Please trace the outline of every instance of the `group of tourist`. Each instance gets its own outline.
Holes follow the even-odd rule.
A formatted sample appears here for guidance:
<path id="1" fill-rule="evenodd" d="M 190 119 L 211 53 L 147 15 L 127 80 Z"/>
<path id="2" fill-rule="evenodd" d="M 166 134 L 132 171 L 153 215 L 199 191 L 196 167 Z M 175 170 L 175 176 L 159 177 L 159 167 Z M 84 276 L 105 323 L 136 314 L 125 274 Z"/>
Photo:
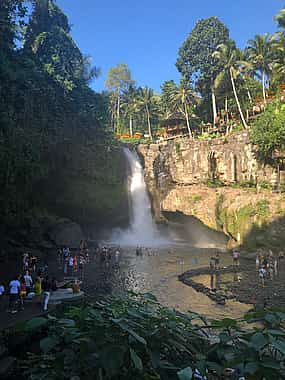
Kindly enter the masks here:
<path id="1" fill-rule="evenodd" d="M 267 252 L 266 252 L 261 249 L 256 253 L 256 268 L 260 282 L 263 287 L 265 286 L 265 281 L 268 277 L 272 281 L 274 277 L 278 275 L 278 270 L 280 263 L 280 259 L 281 261 L 284 257 L 284 253 L 283 252 L 279 252 L 279 254 L 273 254 L 272 249 Z"/>
<path id="2" fill-rule="evenodd" d="M 219 270 L 220 264 L 220 258 L 219 253 L 215 253 L 217 254 L 215 256 L 211 256 L 209 266 L 210 264 L 210 269 L 213 270 Z"/>
<path id="3" fill-rule="evenodd" d="M 4 284 L 0 284 L 0 296 L 2 299 L 5 294 L 9 295 L 9 304 L 8 311 L 13 314 L 24 309 L 24 304 L 25 300 L 31 299 L 34 297 L 42 297 L 42 307 L 45 312 L 48 308 L 48 304 L 51 291 L 57 290 L 57 281 L 55 277 L 50 280 L 48 274 L 48 266 L 45 262 L 42 266 L 38 266 L 38 258 L 35 256 L 25 252 L 22 257 L 22 273 L 14 276 L 11 281 L 7 284 L 6 289 Z"/>
<path id="4" fill-rule="evenodd" d="M 209 264 L 211 270 L 215 270 L 216 271 L 220 269 L 220 256 L 217 252 L 215 256 L 211 256 Z M 239 266 L 240 264 L 240 253 L 238 249 L 234 249 L 232 252 L 232 258 L 234 267 L 235 266 Z"/>
<path id="5" fill-rule="evenodd" d="M 114 264 L 118 264 L 120 256 L 120 248 L 108 247 L 104 246 L 102 247 L 98 247 L 96 250 L 94 259 L 98 258 L 101 263 L 105 263 L 108 267 L 110 264 L 110 263 L 114 262 Z"/>
<path id="6" fill-rule="evenodd" d="M 89 250 L 85 241 L 80 241 L 79 252 L 71 252 L 70 248 L 66 246 L 58 249 L 58 261 L 59 265 L 63 270 L 64 275 L 71 276 L 78 275 L 81 281 L 84 276 L 84 268 L 85 264 L 89 263 L 90 260 L 89 255 Z"/>

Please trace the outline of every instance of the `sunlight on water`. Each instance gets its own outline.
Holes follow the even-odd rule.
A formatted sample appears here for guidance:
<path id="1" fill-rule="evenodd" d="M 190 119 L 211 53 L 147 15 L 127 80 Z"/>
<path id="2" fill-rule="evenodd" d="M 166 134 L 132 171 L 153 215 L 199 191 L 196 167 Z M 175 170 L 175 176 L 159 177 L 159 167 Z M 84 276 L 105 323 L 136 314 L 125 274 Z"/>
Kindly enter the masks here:
<path id="1" fill-rule="evenodd" d="M 130 221 L 130 227 L 126 230 L 117 230 L 112 233 L 111 241 L 115 242 L 119 244 L 132 246 L 139 245 L 153 247 L 162 246 L 170 243 L 168 240 L 162 237 L 153 219 L 151 209 L 151 205 L 147 190 L 146 184 L 144 178 L 144 171 L 137 153 L 128 149 L 124 148 L 124 153 L 128 162 L 130 167 L 129 196 L 131 212 Z"/>

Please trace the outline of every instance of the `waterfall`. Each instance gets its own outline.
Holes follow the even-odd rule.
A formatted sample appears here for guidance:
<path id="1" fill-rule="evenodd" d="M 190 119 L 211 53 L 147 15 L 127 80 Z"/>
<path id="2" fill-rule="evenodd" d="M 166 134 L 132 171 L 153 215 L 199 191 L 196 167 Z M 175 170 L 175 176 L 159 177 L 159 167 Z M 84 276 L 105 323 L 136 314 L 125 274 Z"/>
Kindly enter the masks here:
<path id="1" fill-rule="evenodd" d="M 130 219 L 130 227 L 126 230 L 118 230 L 113 233 L 112 240 L 120 244 L 134 246 L 138 245 L 145 246 L 152 246 L 150 247 L 161 245 L 166 243 L 166 241 L 161 235 L 153 219 L 151 209 L 151 203 L 148 194 L 146 184 L 144 178 L 144 171 L 137 153 L 126 148 L 123 149 L 130 168 L 129 192 L 130 208 L 131 212 Z"/>

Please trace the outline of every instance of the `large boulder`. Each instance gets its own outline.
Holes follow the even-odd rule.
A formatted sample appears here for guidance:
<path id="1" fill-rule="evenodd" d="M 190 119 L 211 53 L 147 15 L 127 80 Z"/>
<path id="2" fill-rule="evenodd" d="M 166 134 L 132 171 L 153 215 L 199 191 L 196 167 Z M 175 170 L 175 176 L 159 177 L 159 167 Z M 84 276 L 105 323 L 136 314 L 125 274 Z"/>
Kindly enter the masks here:
<path id="1" fill-rule="evenodd" d="M 71 248 L 74 248 L 79 247 L 80 240 L 84 240 L 84 236 L 81 227 L 77 223 L 69 221 L 70 222 L 66 221 L 65 222 L 56 224 L 57 225 L 52 226 L 48 232 L 48 236 L 50 240 L 58 246 L 63 246 L 65 245 Z"/>

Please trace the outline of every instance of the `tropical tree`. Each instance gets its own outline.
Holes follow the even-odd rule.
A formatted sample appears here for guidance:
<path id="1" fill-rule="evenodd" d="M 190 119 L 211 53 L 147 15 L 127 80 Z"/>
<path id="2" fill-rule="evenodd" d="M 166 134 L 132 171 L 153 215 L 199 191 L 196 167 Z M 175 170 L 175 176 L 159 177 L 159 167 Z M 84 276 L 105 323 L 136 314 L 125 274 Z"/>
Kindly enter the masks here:
<path id="1" fill-rule="evenodd" d="M 122 98 L 122 102 L 121 106 L 124 111 L 129 123 L 129 132 L 132 137 L 133 134 L 133 124 L 135 115 L 137 114 L 139 110 L 138 93 L 137 89 L 133 86 L 130 86 L 123 94 Z"/>
<path id="2" fill-rule="evenodd" d="M 155 106 L 155 101 L 154 92 L 151 88 L 147 87 L 143 87 L 145 88 L 139 88 L 138 91 L 138 104 L 140 108 L 144 111 L 146 116 L 148 129 L 148 134 L 151 140 L 152 139 L 153 139 L 152 133 L 151 118 L 151 112 L 152 110 Z"/>
<path id="3" fill-rule="evenodd" d="M 215 87 L 218 87 L 222 81 L 226 81 L 228 77 L 230 79 L 235 99 L 239 112 L 244 128 L 248 127 L 244 116 L 241 107 L 236 88 L 235 83 L 235 79 L 239 76 L 240 72 L 240 61 L 242 57 L 242 52 L 236 48 L 234 44 L 226 45 L 222 44 L 217 47 L 217 50 L 213 54 L 216 59 L 223 65 L 223 69 L 217 76 L 215 80 Z"/>
<path id="4" fill-rule="evenodd" d="M 285 8 L 284 8 L 280 10 L 278 14 L 275 18 L 275 19 L 278 23 L 279 28 L 282 28 L 285 32 Z"/>
<path id="5" fill-rule="evenodd" d="M 99 67 L 95 66 L 92 65 L 92 57 L 88 55 L 84 55 L 83 58 L 83 69 L 82 76 L 84 80 L 88 83 L 92 82 L 93 79 L 98 78 L 101 74 L 101 70 Z"/>
<path id="6" fill-rule="evenodd" d="M 116 115 L 116 121 L 117 131 L 119 130 L 120 124 L 120 120 L 121 98 L 122 92 L 128 89 L 132 85 L 134 85 L 134 81 L 133 81 L 131 76 L 131 72 L 127 64 L 121 63 L 116 66 L 110 69 L 107 75 L 107 79 L 105 83 L 106 86 L 109 91 L 115 93 L 116 97 L 116 103 L 114 104 Z"/>
<path id="7" fill-rule="evenodd" d="M 167 119 L 175 112 L 175 108 L 173 107 L 172 96 L 175 92 L 177 90 L 177 86 L 173 80 L 168 80 L 163 83 L 161 87 L 161 112 L 164 118 Z"/>
<path id="8" fill-rule="evenodd" d="M 21 27 L 24 26 L 24 17 L 26 14 L 26 9 L 24 0 L 1 0 L 0 5 L 0 46 L 2 51 L 11 51 L 14 47 L 15 39 L 20 37 L 23 30 Z"/>
<path id="9" fill-rule="evenodd" d="M 25 53 L 31 56 L 34 55 L 36 60 L 41 64 L 43 68 L 53 80 L 59 83 L 65 91 L 70 91 L 80 84 L 79 83 L 85 80 L 84 76 L 86 73 L 86 60 L 70 35 L 70 28 L 67 17 L 55 3 L 53 0 L 35 0 L 34 10 L 26 34 L 24 47 Z"/>
<path id="10" fill-rule="evenodd" d="M 256 35 L 255 38 L 248 41 L 248 45 L 246 49 L 247 61 L 252 67 L 255 70 L 255 74 L 262 80 L 262 84 L 263 94 L 264 103 L 266 103 L 266 90 L 265 92 L 266 84 L 266 78 L 269 84 L 270 76 L 272 70 L 273 58 L 273 54 L 272 45 L 273 37 L 267 33 L 263 35 Z"/>
<path id="11" fill-rule="evenodd" d="M 272 47 L 273 47 L 274 62 L 272 68 L 273 75 L 273 79 L 275 83 L 282 83 L 285 79 L 285 9 L 284 7 L 275 18 L 278 23 L 278 25 L 281 30 L 273 35 Z"/>
<path id="12" fill-rule="evenodd" d="M 191 110 L 191 106 L 193 106 L 195 98 L 193 90 L 187 83 L 188 82 L 182 79 L 179 86 L 174 88 L 170 96 L 170 104 L 174 107 L 172 108 L 177 109 L 181 112 L 182 112 L 185 117 L 187 125 L 190 140 L 193 136 L 190 124 L 189 115 L 189 114 Z"/>
<path id="13" fill-rule="evenodd" d="M 52 0 L 0 0 L 0 186 L 0 217 L 1 225 L 12 223 L 37 210 L 48 209 L 52 213 L 58 212 L 57 205 L 49 200 L 56 197 L 66 216 L 78 218 L 81 212 L 86 213 L 87 206 L 77 198 L 72 201 L 74 205 L 79 201 L 77 212 L 72 215 L 70 204 L 66 207 L 64 189 L 70 187 L 61 185 L 70 179 L 70 173 L 75 172 L 85 182 L 87 166 L 80 164 L 80 160 L 94 158 L 94 147 L 100 145 L 95 142 L 100 135 L 101 150 L 107 149 L 105 128 L 108 114 L 106 96 L 94 92 L 87 84 L 96 71 L 90 66 L 90 60 L 85 58 L 72 39 L 67 17 Z M 31 18 L 26 17 L 24 4 L 32 11 Z M 103 169 L 106 157 L 96 166 Z M 77 152 L 81 152 L 80 159 L 74 159 Z M 69 175 L 66 170 L 68 161 Z M 115 161 L 109 164 L 116 165 Z"/>
<path id="14" fill-rule="evenodd" d="M 205 97 L 211 97 L 212 103 L 212 109 L 213 123 L 216 124 L 217 116 L 216 95 L 214 89 L 214 81 L 219 72 L 222 70 L 221 64 L 213 55 L 213 54 L 219 44 L 227 44 L 229 41 L 229 29 L 216 17 L 211 17 L 207 19 L 199 20 L 190 34 L 179 50 L 178 57 L 176 64 L 179 71 L 185 79 L 192 82 L 197 90 Z"/>

